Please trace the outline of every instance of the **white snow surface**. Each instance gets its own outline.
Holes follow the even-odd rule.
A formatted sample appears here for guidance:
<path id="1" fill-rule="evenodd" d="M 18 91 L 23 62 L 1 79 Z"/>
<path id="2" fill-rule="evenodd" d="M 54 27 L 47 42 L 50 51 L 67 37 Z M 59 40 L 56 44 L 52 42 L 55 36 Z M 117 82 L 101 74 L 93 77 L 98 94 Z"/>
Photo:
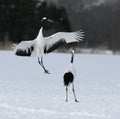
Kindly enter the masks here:
<path id="1" fill-rule="evenodd" d="M 79 54 L 75 54 L 74 65 L 76 69 L 75 89 L 77 98 L 79 101 L 77 104 L 74 99 L 71 86 L 69 88 L 69 98 L 68 102 L 65 102 L 65 88 L 63 84 L 63 74 L 70 62 L 71 54 L 62 54 L 53 53 L 49 54 L 44 57 L 44 63 L 46 67 L 50 72 L 52 74 L 44 74 L 43 70 L 39 65 L 36 58 L 23 57 L 15 56 L 13 51 L 0 51 L 0 119 L 120 119 L 120 56 L 116 55 L 99 55 Z"/>

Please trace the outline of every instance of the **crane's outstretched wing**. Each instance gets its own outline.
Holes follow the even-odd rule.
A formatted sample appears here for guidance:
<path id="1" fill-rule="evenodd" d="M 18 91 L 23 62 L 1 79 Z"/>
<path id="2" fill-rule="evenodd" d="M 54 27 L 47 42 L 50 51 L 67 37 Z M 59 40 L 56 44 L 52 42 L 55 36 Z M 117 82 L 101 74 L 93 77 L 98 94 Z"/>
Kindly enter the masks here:
<path id="1" fill-rule="evenodd" d="M 17 45 L 19 46 L 16 46 L 15 50 L 15 54 L 19 56 L 31 56 L 33 49 L 34 51 L 34 46 L 35 46 L 33 41 L 22 41 Z"/>
<path id="2" fill-rule="evenodd" d="M 55 34 L 48 37 L 43 38 L 45 39 L 45 46 L 44 53 L 48 53 L 56 49 L 62 45 L 66 43 L 75 42 L 83 41 L 82 40 L 83 36 L 84 38 L 84 33 L 83 35 L 84 31 L 83 33 L 81 30 L 74 32 L 59 32 Z"/>

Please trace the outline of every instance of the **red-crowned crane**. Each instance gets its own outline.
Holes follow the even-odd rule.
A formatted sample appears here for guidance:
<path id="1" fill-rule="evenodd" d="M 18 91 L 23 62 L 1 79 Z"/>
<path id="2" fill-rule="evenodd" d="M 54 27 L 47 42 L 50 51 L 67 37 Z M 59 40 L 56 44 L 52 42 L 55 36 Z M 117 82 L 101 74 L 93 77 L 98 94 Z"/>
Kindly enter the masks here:
<path id="1" fill-rule="evenodd" d="M 77 98 L 76 98 L 74 86 L 74 81 L 76 74 L 76 73 L 75 69 L 73 65 L 74 57 L 74 50 L 71 50 L 72 56 L 71 57 L 71 61 L 69 66 L 65 71 L 63 78 L 64 80 L 63 79 L 64 83 L 64 84 L 66 87 L 66 103 L 68 100 L 68 87 L 71 83 L 72 85 L 72 90 L 74 95 L 75 101 L 76 102 L 78 102 Z"/>
<path id="2" fill-rule="evenodd" d="M 15 54 L 18 56 L 37 56 L 38 58 L 38 62 L 41 66 L 44 69 L 45 73 L 49 74 L 49 72 L 45 67 L 43 63 L 43 54 L 49 53 L 56 49 L 62 45 L 64 45 L 64 44 L 77 41 L 77 42 L 82 41 L 82 39 L 84 35 L 82 31 L 81 30 L 73 32 L 59 32 L 47 37 L 44 37 L 43 34 L 43 26 L 42 26 L 39 31 L 38 35 L 37 36 L 34 40 L 25 41 L 21 41 L 16 47 L 15 50 Z M 48 19 L 45 17 L 41 19 L 42 23 L 45 21 L 53 22 L 51 21 L 53 20 Z M 40 59 L 39 57 L 41 57 L 41 61 Z"/>

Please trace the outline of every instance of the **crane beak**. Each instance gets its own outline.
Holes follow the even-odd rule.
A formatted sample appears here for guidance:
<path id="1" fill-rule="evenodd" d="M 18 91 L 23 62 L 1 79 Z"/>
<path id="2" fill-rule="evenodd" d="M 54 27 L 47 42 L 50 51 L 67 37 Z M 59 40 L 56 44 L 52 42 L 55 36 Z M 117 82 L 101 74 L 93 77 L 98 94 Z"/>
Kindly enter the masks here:
<path id="1" fill-rule="evenodd" d="M 49 19 L 47 19 L 47 21 L 53 23 L 53 20 Z"/>

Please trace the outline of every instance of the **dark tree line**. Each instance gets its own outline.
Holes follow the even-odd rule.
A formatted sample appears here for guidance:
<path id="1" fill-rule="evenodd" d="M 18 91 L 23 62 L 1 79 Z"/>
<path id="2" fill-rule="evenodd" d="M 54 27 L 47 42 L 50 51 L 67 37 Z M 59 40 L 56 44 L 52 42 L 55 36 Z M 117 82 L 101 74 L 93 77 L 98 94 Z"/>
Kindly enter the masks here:
<path id="1" fill-rule="evenodd" d="M 108 3 L 100 5 L 101 6 L 96 6 L 92 7 L 89 9 L 82 9 L 81 18 L 81 22 L 83 26 L 82 26 L 86 33 L 84 34 L 86 35 L 85 40 L 86 47 L 105 47 L 109 49 L 116 50 L 120 50 L 120 2 L 118 1 L 112 4 Z"/>
<path id="2" fill-rule="evenodd" d="M 70 26 L 65 9 L 62 7 L 57 8 L 54 4 L 48 6 L 47 2 L 43 2 L 36 0 L 0 0 L 0 42 L 4 42 L 5 41 L 7 35 L 7 39 L 13 42 L 19 42 L 23 40 L 34 39 L 36 36 L 40 27 L 41 27 L 41 21 L 42 17 L 46 16 L 46 17 L 50 18 L 55 21 L 54 25 L 52 26 L 52 30 L 60 31 L 61 30 L 66 31 L 70 31 Z M 50 29 L 50 27 L 49 23 L 47 27 L 46 25 L 46 29 Z"/>
<path id="3" fill-rule="evenodd" d="M 89 8 L 85 8 L 85 5 L 82 0 L 80 1 L 78 0 L 79 3 L 77 5 L 77 0 L 72 2 L 71 2 L 70 6 L 68 5 L 66 0 L 67 5 L 66 9 L 64 7 L 59 7 L 53 4 L 49 5 L 45 2 L 41 2 L 38 0 L 0 0 L 0 43 L 5 41 L 5 39 L 7 39 L 13 42 L 19 42 L 23 40 L 30 40 L 35 38 L 41 25 L 41 18 L 45 16 L 55 21 L 52 25 L 47 23 L 46 28 L 46 35 L 51 32 L 64 31 L 72 31 L 70 30 L 74 28 L 77 29 L 82 28 L 85 33 L 85 39 L 82 43 L 78 44 L 78 43 L 74 44 L 74 46 L 78 45 L 78 48 L 81 44 L 84 47 L 105 47 L 109 49 L 116 50 L 120 50 L 120 2 L 119 0 L 115 2 L 107 2 L 98 6 L 93 6 Z M 76 2 L 77 6 L 78 7 L 74 6 L 74 2 Z M 71 25 L 69 21 L 73 21 L 71 23 Z M 66 12 L 67 8 L 69 10 Z M 68 21 L 68 17 L 69 15 L 69 19 Z"/>
<path id="4" fill-rule="evenodd" d="M 60 5 L 64 6 L 65 7 L 69 17 L 69 19 L 71 23 L 71 28 L 72 30 L 83 29 L 84 32 L 85 30 L 85 38 L 84 43 L 82 41 L 82 46 L 89 48 L 87 47 L 95 48 L 102 47 L 114 50 L 120 50 L 120 0 L 113 0 L 115 1 L 109 0 L 104 0 L 104 3 L 98 5 L 96 5 L 92 3 L 97 3 L 92 0 L 86 1 L 88 0 L 70 0 L 66 1 L 62 0 L 58 0 Z M 95 0 L 97 1 L 99 0 Z"/>

